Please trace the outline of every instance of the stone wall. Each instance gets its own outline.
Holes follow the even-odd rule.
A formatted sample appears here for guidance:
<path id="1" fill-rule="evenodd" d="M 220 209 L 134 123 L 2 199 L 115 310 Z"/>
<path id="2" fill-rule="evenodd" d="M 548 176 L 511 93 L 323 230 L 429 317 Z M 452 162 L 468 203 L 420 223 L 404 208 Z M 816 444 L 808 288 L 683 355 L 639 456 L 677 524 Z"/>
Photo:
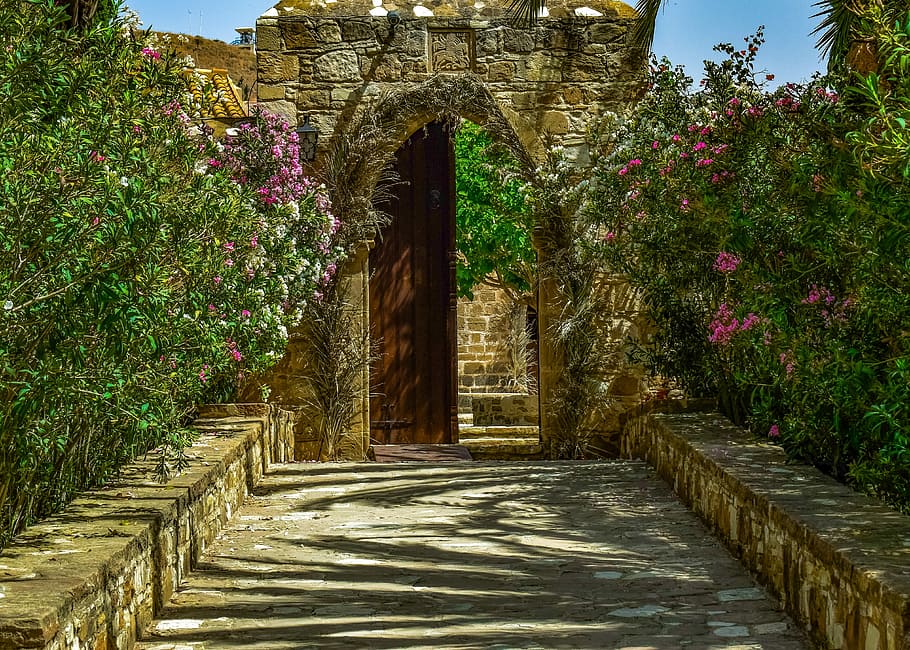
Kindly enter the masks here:
<path id="1" fill-rule="evenodd" d="M 512 378 L 506 346 L 506 324 L 503 318 L 511 302 L 503 290 L 490 287 L 482 286 L 475 289 L 473 301 L 463 296 L 458 302 L 457 328 L 459 393 L 479 393 L 517 390 Z"/>
<path id="2" fill-rule="evenodd" d="M 785 610 L 806 628 L 819 647 L 852 650 L 896 650 L 910 647 L 910 519 L 806 466 L 789 464 L 781 448 L 760 443 L 717 414 L 641 414 L 628 420 L 621 440 L 623 456 L 646 459 L 673 488 L 684 502 L 692 508 L 777 598 Z"/>
<path id="3" fill-rule="evenodd" d="M 260 105 L 297 123 L 307 114 L 320 132 L 320 142 L 326 143 L 356 110 L 375 101 L 384 93 L 423 82 L 437 74 L 478 76 L 503 108 L 519 115 L 524 126 L 539 135 L 552 134 L 575 157 L 586 162 L 585 135 L 595 119 L 606 111 L 620 111 L 643 90 L 641 54 L 631 56 L 626 44 L 634 10 L 622 3 L 604 0 L 595 7 L 551 9 L 551 17 L 542 19 L 535 29 L 513 29 L 496 3 L 433 3 L 433 9 L 409 2 L 390 4 L 344 1 L 333 3 L 284 1 L 257 20 L 257 46 Z M 391 31 L 386 14 L 397 7 L 403 21 Z"/>
<path id="4" fill-rule="evenodd" d="M 39 648 L 50 650 L 132 648 L 140 635 L 264 473 L 271 462 L 283 462 L 292 459 L 292 415 L 261 403 L 203 407 L 195 426 L 202 431 L 199 440 L 186 451 L 192 465 L 180 475 L 162 484 L 156 480 L 154 459 L 129 465 L 111 485 L 78 498 L 63 512 L 27 529 L 0 553 L 0 650 Z"/>

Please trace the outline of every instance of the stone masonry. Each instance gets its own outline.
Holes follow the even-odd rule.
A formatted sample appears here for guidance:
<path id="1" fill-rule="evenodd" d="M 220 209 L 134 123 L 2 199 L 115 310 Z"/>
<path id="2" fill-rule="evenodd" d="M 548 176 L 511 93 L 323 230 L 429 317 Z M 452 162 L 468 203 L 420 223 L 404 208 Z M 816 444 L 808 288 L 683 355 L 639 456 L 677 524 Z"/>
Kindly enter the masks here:
<path id="1" fill-rule="evenodd" d="M 626 4 L 613 0 L 571 0 L 549 3 L 549 11 L 532 30 L 512 28 L 498 2 L 475 2 L 466 0 L 383 2 L 379 0 L 284 0 L 257 20 L 257 47 L 260 105 L 284 116 L 294 125 L 306 114 L 320 131 L 320 141 L 327 144 L 357 108 L 375 101 L 383 93 L 422 83 L 435 75 L 477 75 L 504 109 L 514 111 L 526 127 L 540 136 L 551 135 L 581 161 L 587 160 L 585 134 L 596 118 L 607 111 L 620 111 L 642 90 L 641 58 L 626 47 L 628 28 L 636 13 Z M 391 10 L 397 11 L 402 23 L 392 30 L 388 17 Z"/>

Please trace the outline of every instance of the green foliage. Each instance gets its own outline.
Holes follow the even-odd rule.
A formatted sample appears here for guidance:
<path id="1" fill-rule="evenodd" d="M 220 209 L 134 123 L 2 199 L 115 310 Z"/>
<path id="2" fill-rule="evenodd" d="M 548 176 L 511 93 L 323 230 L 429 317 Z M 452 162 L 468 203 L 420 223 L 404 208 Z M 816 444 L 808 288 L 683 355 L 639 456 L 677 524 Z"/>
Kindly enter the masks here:
<path id="1" fill-rule="evenodd" d="M 23 525 L 60 507 L 78 490 L 101 483 L 122 464 L 156 446 L 161 448 L 161 474 L 183 466 L 183 449 L 193 436 L 185 426 L 196 402 L 226 399 L 248 376 L 269 366 L 283 352 L 288 328 L 298 321 L 302 304 L 294 297 L 311 297 L 323 281 L 333 224 L 317 188 L 302 188 L 294 200 L 266 202 L 271 167 L 285 169 L 265 138 L 247 144 L 258 151 L 248 156 L 267 164 L 230 167 L 242 157 L 235 146 L 230 153 L 192 127 L 180 106 L 186 88 L 174 61 L 151 48 L 119 16 L 115 2 L 101 2 L 93 23 L 72 31 L 62 10 L 49 2 L 13 2 L 0 5 L 0 250 L 0 546 Z M 272 135 L 295 147 L 286 125 L 273 123 Z M 298 237 L 297 251 L 284 247 L 289 231 Z"/>
<path id="2" fill-rule="evenodd" d="M 762 36 L 747 40 L 747 50 L 718 47 L 729 56 L 724 64 L 708 64 L 701 91 L 689 92 L 689 79 L 666 61 L 652 63 L 651 90 L 631 120 L 619 127 L 611 150 L 596 166 L 591 214 L 604 231 L 603 253 L 611 266 L 625 274 L 640 291 L 655 325 L 655 336 L 639 342 L 655 371 L 678 380 L 693 394 L 717 393 L 726 412 L 758 433 L 780 441 L 788 452 L 905 508 L 910 504 L 908 382 L 910 299 L 910 189 L 908 183 L 907 113 L 910 97 L 907 56 L 910 34 L 904 22 L 890 29 L 870 14 L 863 23 L 884 57 L 879 74 L 866 79 L 818 78 L 805 85 L 789 84 L 770 93 L 754 73 L 754 57 Z"/>
<path id="3" fill-rule="evenodd" d="M 487 283 L 503 287 L 515 297 L 528 293 L 533 285 L 535 257 L 530 238 L 531 213 L 526 204 L 524 183 L 517 177 L 517 163 L 506 151 L 494 147 L 492 140 L 480 127 L 465 121 L 457 130 L 455 142 L 457 209 L 456 215 L 458 262 L 456 271 L 459 296 L 473 297 L 473 289 L 481 283 Z"/>

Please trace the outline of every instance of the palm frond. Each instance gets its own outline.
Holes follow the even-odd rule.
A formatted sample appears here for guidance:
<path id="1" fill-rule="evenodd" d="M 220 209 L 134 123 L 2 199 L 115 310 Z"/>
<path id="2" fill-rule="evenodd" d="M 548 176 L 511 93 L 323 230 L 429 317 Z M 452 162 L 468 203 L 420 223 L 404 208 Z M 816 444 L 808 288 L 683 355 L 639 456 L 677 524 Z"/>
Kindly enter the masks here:
<path id="1" fill-rule="evenodd" d="M 818 35 L 817 47 L 821 50 L 822 54 L 828 57 L 829 69 L 844 62 L 851 45 L 854 26 L 858 18 L 856 0 L 818 0 L 813 6 L 819 8 L 818 12 L 811 17 L 821 19 L 817 27 L 812 31 L 812 35 Z"/>
<path id="2" fill-rule="evenodd" d="M 507 14 L 512 25 L 518 27 L 531 27 L 535 26 L 546 4 L 545 0 L 510 0 L 507 10 Z"/>
<path id="3" fill-rule="evenodd" d="M 631 46 L 649 51 L 651 49 L 655 35 L 656 23 L 658 15 L 665 5 L 666 0 L 638 0 L 635 8 L 638 14 L 638 18 L 633 28 Z"/>

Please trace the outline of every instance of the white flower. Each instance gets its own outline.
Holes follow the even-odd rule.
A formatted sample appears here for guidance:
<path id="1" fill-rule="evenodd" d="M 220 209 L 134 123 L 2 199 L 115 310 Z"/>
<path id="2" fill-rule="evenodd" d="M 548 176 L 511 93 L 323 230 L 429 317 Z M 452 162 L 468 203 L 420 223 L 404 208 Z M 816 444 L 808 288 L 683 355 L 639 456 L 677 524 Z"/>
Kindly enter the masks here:
<path id="1" fill-rule="evenodd" d="M 121 186 L 126 187 L 130 186 L 129 185 L 129 180 L 126 176 L 122 176 L 119 181 Z"/>
<path id="2" fill-rule="evenodd" d="M 12 301 L 10 300 L 6 300 L 3 305 L 3 309 L 6 311 L 10 311 L 13 309 L 14 305 Z"/>

